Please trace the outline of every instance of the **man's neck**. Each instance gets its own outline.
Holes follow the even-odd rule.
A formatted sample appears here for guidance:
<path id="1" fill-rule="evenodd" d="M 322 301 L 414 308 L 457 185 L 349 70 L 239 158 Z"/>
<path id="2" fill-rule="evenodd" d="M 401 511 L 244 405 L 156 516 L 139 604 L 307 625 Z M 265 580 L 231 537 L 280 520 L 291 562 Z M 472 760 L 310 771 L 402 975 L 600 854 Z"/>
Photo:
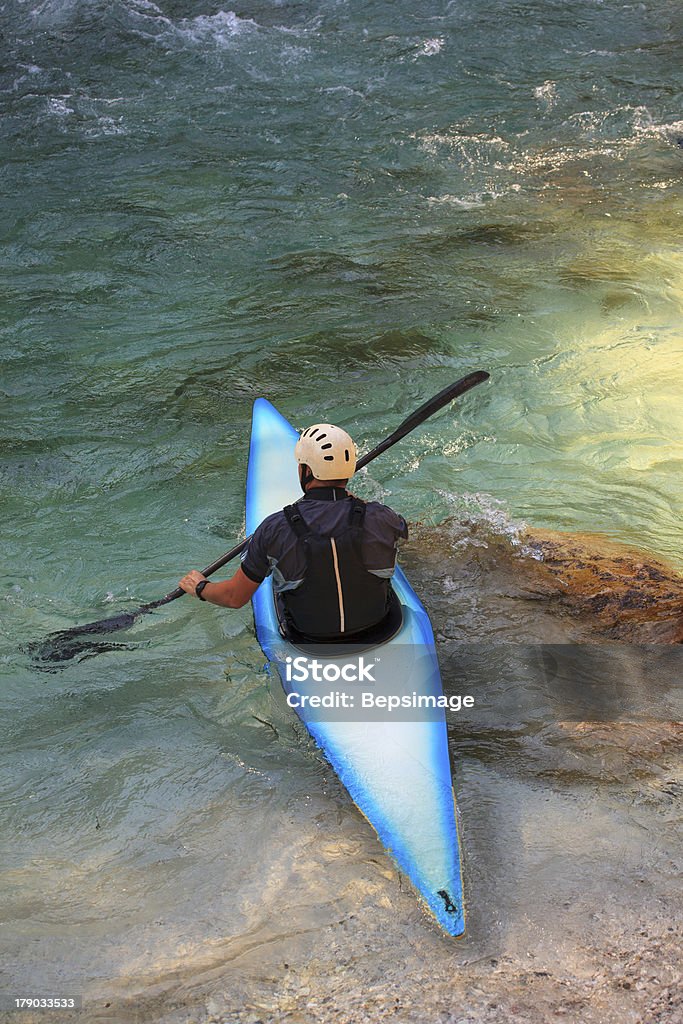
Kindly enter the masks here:
<path id="1" fill-rule="evenodd" d="M 307 486 L 305 491 L 304 498 L 311 500 L 340 500 L 347 496 L 346 486 L 335 482 L 315 481 L 314 483 Z"/>

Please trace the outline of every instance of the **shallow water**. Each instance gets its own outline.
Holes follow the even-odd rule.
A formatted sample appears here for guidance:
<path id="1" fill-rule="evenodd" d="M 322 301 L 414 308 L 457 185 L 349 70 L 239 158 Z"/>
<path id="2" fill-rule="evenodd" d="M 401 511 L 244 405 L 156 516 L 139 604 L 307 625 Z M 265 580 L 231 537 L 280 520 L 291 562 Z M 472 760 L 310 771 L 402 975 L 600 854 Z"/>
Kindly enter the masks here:
<path id="1" fill-rule="evenodd" d="M 56 987 L 88 994 L 93 1013 L 146 1018 L 212 1012 L 378 1019 L 400 1000 L 405 1019 L 461 1013 L 483 1021 L 560 1005 L 566 981 L 609 1021 L 650 1014 L 667 984 L 674 911 L 676 847 L 675 667 L 644 668 L 640 648 L 624 647 L 619 664 L 638 692 L 636 725 L 600 721 L 602 732 L 581 731 L 581 717 L 549 703 L 536 644 L 567 645 L 596 638 L 590 622 L 513 591 L 522 561 L 530 579 L 538 552 L 524 547 L 521 526 L 602 533 L 681 567 L 682 457 L 681 14 L 676 2 L 481 3 L 255 3 L 226 12 L 206 3 L 19 1 L 0 6 L 3 218 L 0 380 L 0 497 L 6 577 L 0 622 L 2 689 L 2 988 Z M 421 524 L 404 560 L 434 620 L 448 689 L 469 678 L 488 695 L 479 719 L 453 727 L 451 740 L 463 834 L 470 931 L 455 951 L 436 932 L 325 764 L 271 695 L 247 610 L 229 615 L 180 601 L 111 639 L 113 649 L 52 674 L 37 672 L 20 648 L 50 632 L 159 597 L 190 567 L 209 563 L 242 534 L 249 407 L 263 393 L 300 427 L 323 415 L 349 428 L 365 451 L 429 395 L 478 366 L 493 379 L 379 459 L 357 483 L 360 495 L 384 499 Z M 636 954 L 655 966 L 628 988 L 612 983 L 611 963 L 634 966 Z M 617 674 L 607 653 L 595 671 L 606 684 Z M 472 642 L 503 645 L 482 657 Z"/>

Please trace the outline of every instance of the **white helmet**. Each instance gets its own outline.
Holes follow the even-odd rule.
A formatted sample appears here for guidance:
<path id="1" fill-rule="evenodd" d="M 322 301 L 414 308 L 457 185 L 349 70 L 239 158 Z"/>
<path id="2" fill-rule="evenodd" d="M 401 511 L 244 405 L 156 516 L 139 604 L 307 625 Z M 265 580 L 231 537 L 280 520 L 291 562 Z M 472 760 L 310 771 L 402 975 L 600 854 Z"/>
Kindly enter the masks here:
<path id="1" fill-rule="evenodd" d="M 323 480 L 349 479 L 355 472 L 357 458 L 356 447 L 348 433 L 339 427 L 329 424 L 316 424 L 303 431 L 295 447 L 294 454 L 299 465 L 307 465 L 316 479 Z"/>

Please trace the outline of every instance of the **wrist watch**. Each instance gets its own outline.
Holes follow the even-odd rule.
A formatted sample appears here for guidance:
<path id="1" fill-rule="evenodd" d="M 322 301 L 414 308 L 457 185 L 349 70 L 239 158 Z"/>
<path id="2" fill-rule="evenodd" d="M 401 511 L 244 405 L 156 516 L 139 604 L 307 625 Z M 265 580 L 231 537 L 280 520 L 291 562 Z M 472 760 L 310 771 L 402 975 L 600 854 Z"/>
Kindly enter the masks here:
<path id="1" fill-rule="evenodd" d="M 210 581 L 207 579 L 202 579 L 197 585 L 195 591 L 195 595 L 202 601 L 207 601 L 202 595 L 203 590 Z"/>

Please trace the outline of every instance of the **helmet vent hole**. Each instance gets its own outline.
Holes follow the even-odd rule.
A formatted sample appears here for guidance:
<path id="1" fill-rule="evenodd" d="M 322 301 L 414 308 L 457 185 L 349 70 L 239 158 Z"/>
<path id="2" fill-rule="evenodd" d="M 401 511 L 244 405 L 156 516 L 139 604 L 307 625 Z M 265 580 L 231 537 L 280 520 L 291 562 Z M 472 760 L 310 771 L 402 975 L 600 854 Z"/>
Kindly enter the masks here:
<path id="1" fill-rule="evenodd" d="M 334 456 L 330 455 L 325 455 L 324 458 L 325 461 L 334 461 Z"/>
<path id="2" fill-rule="evenodd" d="M 350 460 L 349 451 L 347 450 L 345 450 L 345 458 L 346 462 L 349 462 Z"/>
<path id="3" fill-rule="evenodd" d="M 318 442 L 324 439 L 327 435 L 327 434 L 323 432 L 318 435 L 316 439 Z"/>
<path id="4" fill-rule="evenodd" d="M 327 450 L 331 448 L 332 448 L 332 444 L 329 442 L 321 446 L 322 451 L 323 450 Z"/>

